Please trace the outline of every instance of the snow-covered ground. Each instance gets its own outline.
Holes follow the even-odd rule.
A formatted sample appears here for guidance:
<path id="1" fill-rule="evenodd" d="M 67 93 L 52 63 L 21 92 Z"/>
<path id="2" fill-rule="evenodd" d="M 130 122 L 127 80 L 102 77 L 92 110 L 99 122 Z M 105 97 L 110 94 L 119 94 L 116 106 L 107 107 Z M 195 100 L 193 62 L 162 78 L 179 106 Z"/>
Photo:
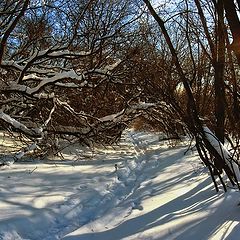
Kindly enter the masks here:
<path id="1" fill-rule="evenodd" d="M 0 168 L 0 239 L 7 240 L 29 239 L 34 240 L 52 240 L 56 239 L 73 240 L 108 240 L 127 239 L 146 240 L 155 239 L 202 240 L 211 239 L 218 240 L 222 239 L 235 240 L 240 239 L 240 206 L 238 206 L 240 196 L 238 191 L 230 189 L 228 193 L 221 192 L 217 194 L 206 170 L 200 162 L 195 152 L 189 151 L 185 154 L 187 147 L 182 144 L 173 148 L 160 141 L 158 135 L 127 131 L 124 140 L 120 145 L 113 148 L 96 149 L 94 153 L 88 154 L 80 149 L 74 148 L 76 155 L 71 152 L 65 152 L 65 156 L 68 160 L 61 160 L 57 159 L 43 162 L 18 163 Z"/>

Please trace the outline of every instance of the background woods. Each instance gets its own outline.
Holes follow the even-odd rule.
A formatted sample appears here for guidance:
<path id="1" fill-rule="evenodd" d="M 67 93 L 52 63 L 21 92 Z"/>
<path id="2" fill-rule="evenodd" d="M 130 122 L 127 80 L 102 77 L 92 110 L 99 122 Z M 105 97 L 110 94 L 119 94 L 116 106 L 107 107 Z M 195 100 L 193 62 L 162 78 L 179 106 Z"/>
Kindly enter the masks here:
<path id="1" fill-rule="evenodd" d="M 180 1 L 171 20 L 178 23 L 182 29 L 181 33 L 185 33 L 185 38 L 181 41 L 186 41 L 187 51 L 189 51 L 190 64 L 193 66 L 192 73 L 187 71 L 181 58 L 183 56 L 178 51 L 178 47 L 170 35 L 168 24 L 170 22 L 163 20 L 164 16 L 155 10 L 149 1 L 144 0 L 145 4 L 161 30 L 172 57 L 177 72 L 177 76 L 182 83 L 186 96 L 187 109 L 186 113 L 187 120 L 183 120 L 196 140 L 196 145 L 200 156 L 203 161 L 208 167 L 217 190 L 217 185 L 215 181 L 214 175 L 218 175 L 222 183 L 221 176 L 222 170 L 224 169 L 232 183 L 238 182 L 235 170 L 233 165 L 238 164 L 229 153 L 224 153 L 224 146 L 220 143 L 224 143 L 225 135 L 227 132 L 226 118 L 230 126 L 234 124 L 231 120 L 233 116 L 229 109 L 233 108 L 231 100 L 235 99 L 233 105 L 238 106 L 238 98 L 228 90 L 235 88 L 230 82 L 226 81 L 225 76 L 235 75 L 234 58 L 238 56 L 234 50 L 235 56 L 232 55 L 229 37 L 231 38 L 224 17 L 224 9 L 229 7 L 222 1 L 213 1 L 211 2 L 195 1 L 191 3 Z M 198 101 L 200 95 L 206 96 L 205 90 L 196 97 L 194 86 L 196 82 L 200 89 L 208 87 L 210 91 L 210 100 L 213 104 L 212 110 L 209 115 L 203 114 L 201 106 Z M 209 69 L 207 78 L 199 75 L 200 57 L 206 54 L 207 65 L 204 70 Z M 205 125 L 208 120 L 215 131 L 215 137 Z M 227 139 L 233 138 L 232 132 Z M 235 117 L 235 122 L 239 123 L 239 119 Z M 235 153 L 238 151 L 237 146 L 234 149 Z M 201 23 L 200 28 L 195 22 Z M 227 73 L 228 67 L 232 70 Z M 237 11 L 235 7 L 230 10 Z M 236 166 L 238 172 L 240 167 Z M 235 86 L 239 85 L 235 82 Z M 184 23 L 184 28 L 181 27 Z M 178 11 L 182 8 L 181 12 Z"/>
<path id="2" fill-rule="evenodd" d="M 66 139 L 71 142 L 77 141 L 90 147 L 94 143 L 103 144 L 116 142 L 125 128 L 134 125 L 139 128 L 149 128 L 163 132 L 171 138 L 179 138 L 183 135 L 194 137 L 200 157 L 208 167 L 214 182 L 216 174 L 221 179 L 221 174 L 224 169 L 233 185 L 238 183 L 236 172 L 240 153 L 239 144 L 240 125 L 239 110 L 239 72 L 240 62 L 239 43 L 240 39 L 239 2 L 221 0 L 163 1 L 159 3 L 148 1 L 123 1 L 113 0 L 97 1 L 93 0 L 67 1 L 17 1 L 13 0 L 0 2 L 0 103 L 1 109 L 0 114 L 1 128 L 22 134 L 34 143 L 46 154 L 49 149 L 57 147 L 58 139 Z M 223 143 L 228 143 L 231 147 L 226 153 L 223 149 Z"/>
<path id="3" fill-rule="evenodd" d="M 89 145 L 93 141 L 113 142 L 117 139 L 131 117 L 132 110 L 130 104 L 134 96 L 130 81 L 126 76 L 127 70 L 122 66 L 129 56 L 119 50 L 127 43 L 131 43 L 132 33 L 128 28 L 134 28 L 134 22 L 139 18 L 140 14 L 133 14 L 132 10 L 133 6 L 129 2 L 117 1 L 90 1 L 73 1 L 69 2 L 61 1 L 2 1 L 1 6 L 1 47 L 0 51 L 1 75 L 1 122 L 3 127 L 20 132 L 31 139 L 45 139 L 52 138 L 56 139 L 60 136 L 74 136 L 83 143 Z M 115 114 L 116 121 L 105 117 L 104 116 Z M 128 112 L 128 118 L 123 119 L 123 113 Z M 46 142 L 41 140 L 39 144 Z"/>

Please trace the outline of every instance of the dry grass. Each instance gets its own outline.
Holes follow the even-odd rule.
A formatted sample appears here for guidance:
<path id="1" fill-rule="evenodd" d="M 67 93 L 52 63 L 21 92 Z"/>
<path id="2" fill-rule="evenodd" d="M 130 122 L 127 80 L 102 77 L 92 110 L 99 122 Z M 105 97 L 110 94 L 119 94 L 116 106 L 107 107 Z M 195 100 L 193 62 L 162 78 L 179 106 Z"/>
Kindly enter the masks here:
<path id="1" fill-rule="evenodd" d="M 22 141 L 21 140 L 19 136 L 15 134 L 11 134 L 5 131 L 0 131 L 0 154 L 3 155 L 11 153 L 14 153 L 20 150 L 21 148 L 25 146 L 24 142 Z"/>

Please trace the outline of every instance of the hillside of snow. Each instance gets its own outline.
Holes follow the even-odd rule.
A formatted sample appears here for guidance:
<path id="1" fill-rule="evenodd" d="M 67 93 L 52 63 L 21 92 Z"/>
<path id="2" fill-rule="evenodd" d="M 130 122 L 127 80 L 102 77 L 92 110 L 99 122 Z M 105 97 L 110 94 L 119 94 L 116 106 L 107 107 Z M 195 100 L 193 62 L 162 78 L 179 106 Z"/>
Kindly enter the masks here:
<path id="1" fill-rule="evenodd" d="M 187 144 L 179 144 L 174 147 L 168 145 L 167 142 L 161 141 L 159 135 L 141 132 L 127 131 L 121 143 L 113 148 L 105 147 L 97 149 L 93 152 L 87 152 L 83 149 L 76 146 L 70 151 L 64 153 L 65 160 L 56 159 L 18 163 L 0 168 L 0 240 L 7 240 L 55 240 L 59 239 L 70 240 L 116 240 L 121 239 L 150 240 L 204 240 L 208 239 L 217 240 L 223 239 L 234 240 L 240 239 L 240 205 L 240 195 L 236 189 L 231 189 L 225 194 L 222 189 L 218 194 L 215 190 L 207 171 L 198 158 L 196 152 L 189 150 Z"/>

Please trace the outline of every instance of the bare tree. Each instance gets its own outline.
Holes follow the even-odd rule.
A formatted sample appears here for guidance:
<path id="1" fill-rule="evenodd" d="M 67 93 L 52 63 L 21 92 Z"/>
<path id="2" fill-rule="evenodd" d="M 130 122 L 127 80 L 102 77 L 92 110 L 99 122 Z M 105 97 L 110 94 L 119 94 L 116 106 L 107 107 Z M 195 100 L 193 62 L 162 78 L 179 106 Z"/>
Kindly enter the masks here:
<path id="1" fill-rule="evenodd" d="M 223 3 L 219 0 L 216 6 L 214 5 L 217 15 L 217 33 L 216 44 L 213 42 L 205 16 L 199 1 L 194 1 L 198 10 L 199 17 L 208 42 L 210 47 L 211 57 L 211 63 L 214 70 L 215 93 L 216 99 L 215 97 L 216 108 L 215 115 L 217 122 L 217 126 L 216 133 L 218 137 L 214 136 L 209 129 L 205 127 L 201 120 L 196 98 L 195 98 L 194 93 L 191 87 L 192 80 L 189 78 L 188 74 L 184 68 L 184 64 L 182 63 L 167 29 L 166 23 L 154 9 L 148 0 L 143 0 L 151 14 L 157 23 L 163 35 L 168 46 L 180 80 L 184 87 L 187 99 L 187 119 L 182 119 L 191 133 L 192 133 L 196 140 L 196 145 L 200 156 L 203 161 L 208 167 L 217 191 L 218 189 L 214 174 L 218 175 L 225 190 L 226 188 L 221 176 L 221 169 L 224 169 L 229 179 L 233 184 L 238 182 L 234 169 L 232 164 L 238 163 L 233 161 L 229 155 L 227 160 L 222 152 L 220 151 L 216 145 L 221 146 L 220 149 L 224 148 L 217 137 L 224 138 L 224 107 L 225 103 L 224 94 L 224 79 L 225 45 L 225 40 L 223 32 L 224 31 L 223 22 Z M 214 144 L 214 142 L 209 135 L 210 134 L 215 139 L 218 144 Z M 206 53 L 208 49 L 203 48 Z M 192 47 L 190 43 L 189 45 L 190 49 Z M 192 56 L 193 62 L 194 60 Z M 196 70 L 196 63 L 195 68 Z"/>
<path id="2" fill-rule="evenodd" d="M 131 118 L 135 116 L 136 109 L 143 109 L 147 107 L 136 103 L 135 96 L 119 90 L 127 84 L 123 79 L 124 69 L 123 65 L 127 58 L 119 51 L 122 45 L 131 41 L 131 31 L 127 31 L 130 23 L 134 29 L 134 23 L 140 14 L 136 15 L 131 12 L 132 7 L 130 1 L 95 1 L 91 0 L 71 1 L 50 1 L 1 1 L 1 21 L 0 25 L 2 32 L 0 44 L 0 72 L 1 82 L 0 87 L 1 93 L 0 106 L 1 104 L 0 118 L 2 127 L 18 131 L 31 139 L 37 139 L 39 145 L 47 143 L 49 138 L 57 139 L 60 135 L 69 136 L 75 136 L 81 143 L 89 145 L 93 142 L 113 142 L 117 140 Z"/>

